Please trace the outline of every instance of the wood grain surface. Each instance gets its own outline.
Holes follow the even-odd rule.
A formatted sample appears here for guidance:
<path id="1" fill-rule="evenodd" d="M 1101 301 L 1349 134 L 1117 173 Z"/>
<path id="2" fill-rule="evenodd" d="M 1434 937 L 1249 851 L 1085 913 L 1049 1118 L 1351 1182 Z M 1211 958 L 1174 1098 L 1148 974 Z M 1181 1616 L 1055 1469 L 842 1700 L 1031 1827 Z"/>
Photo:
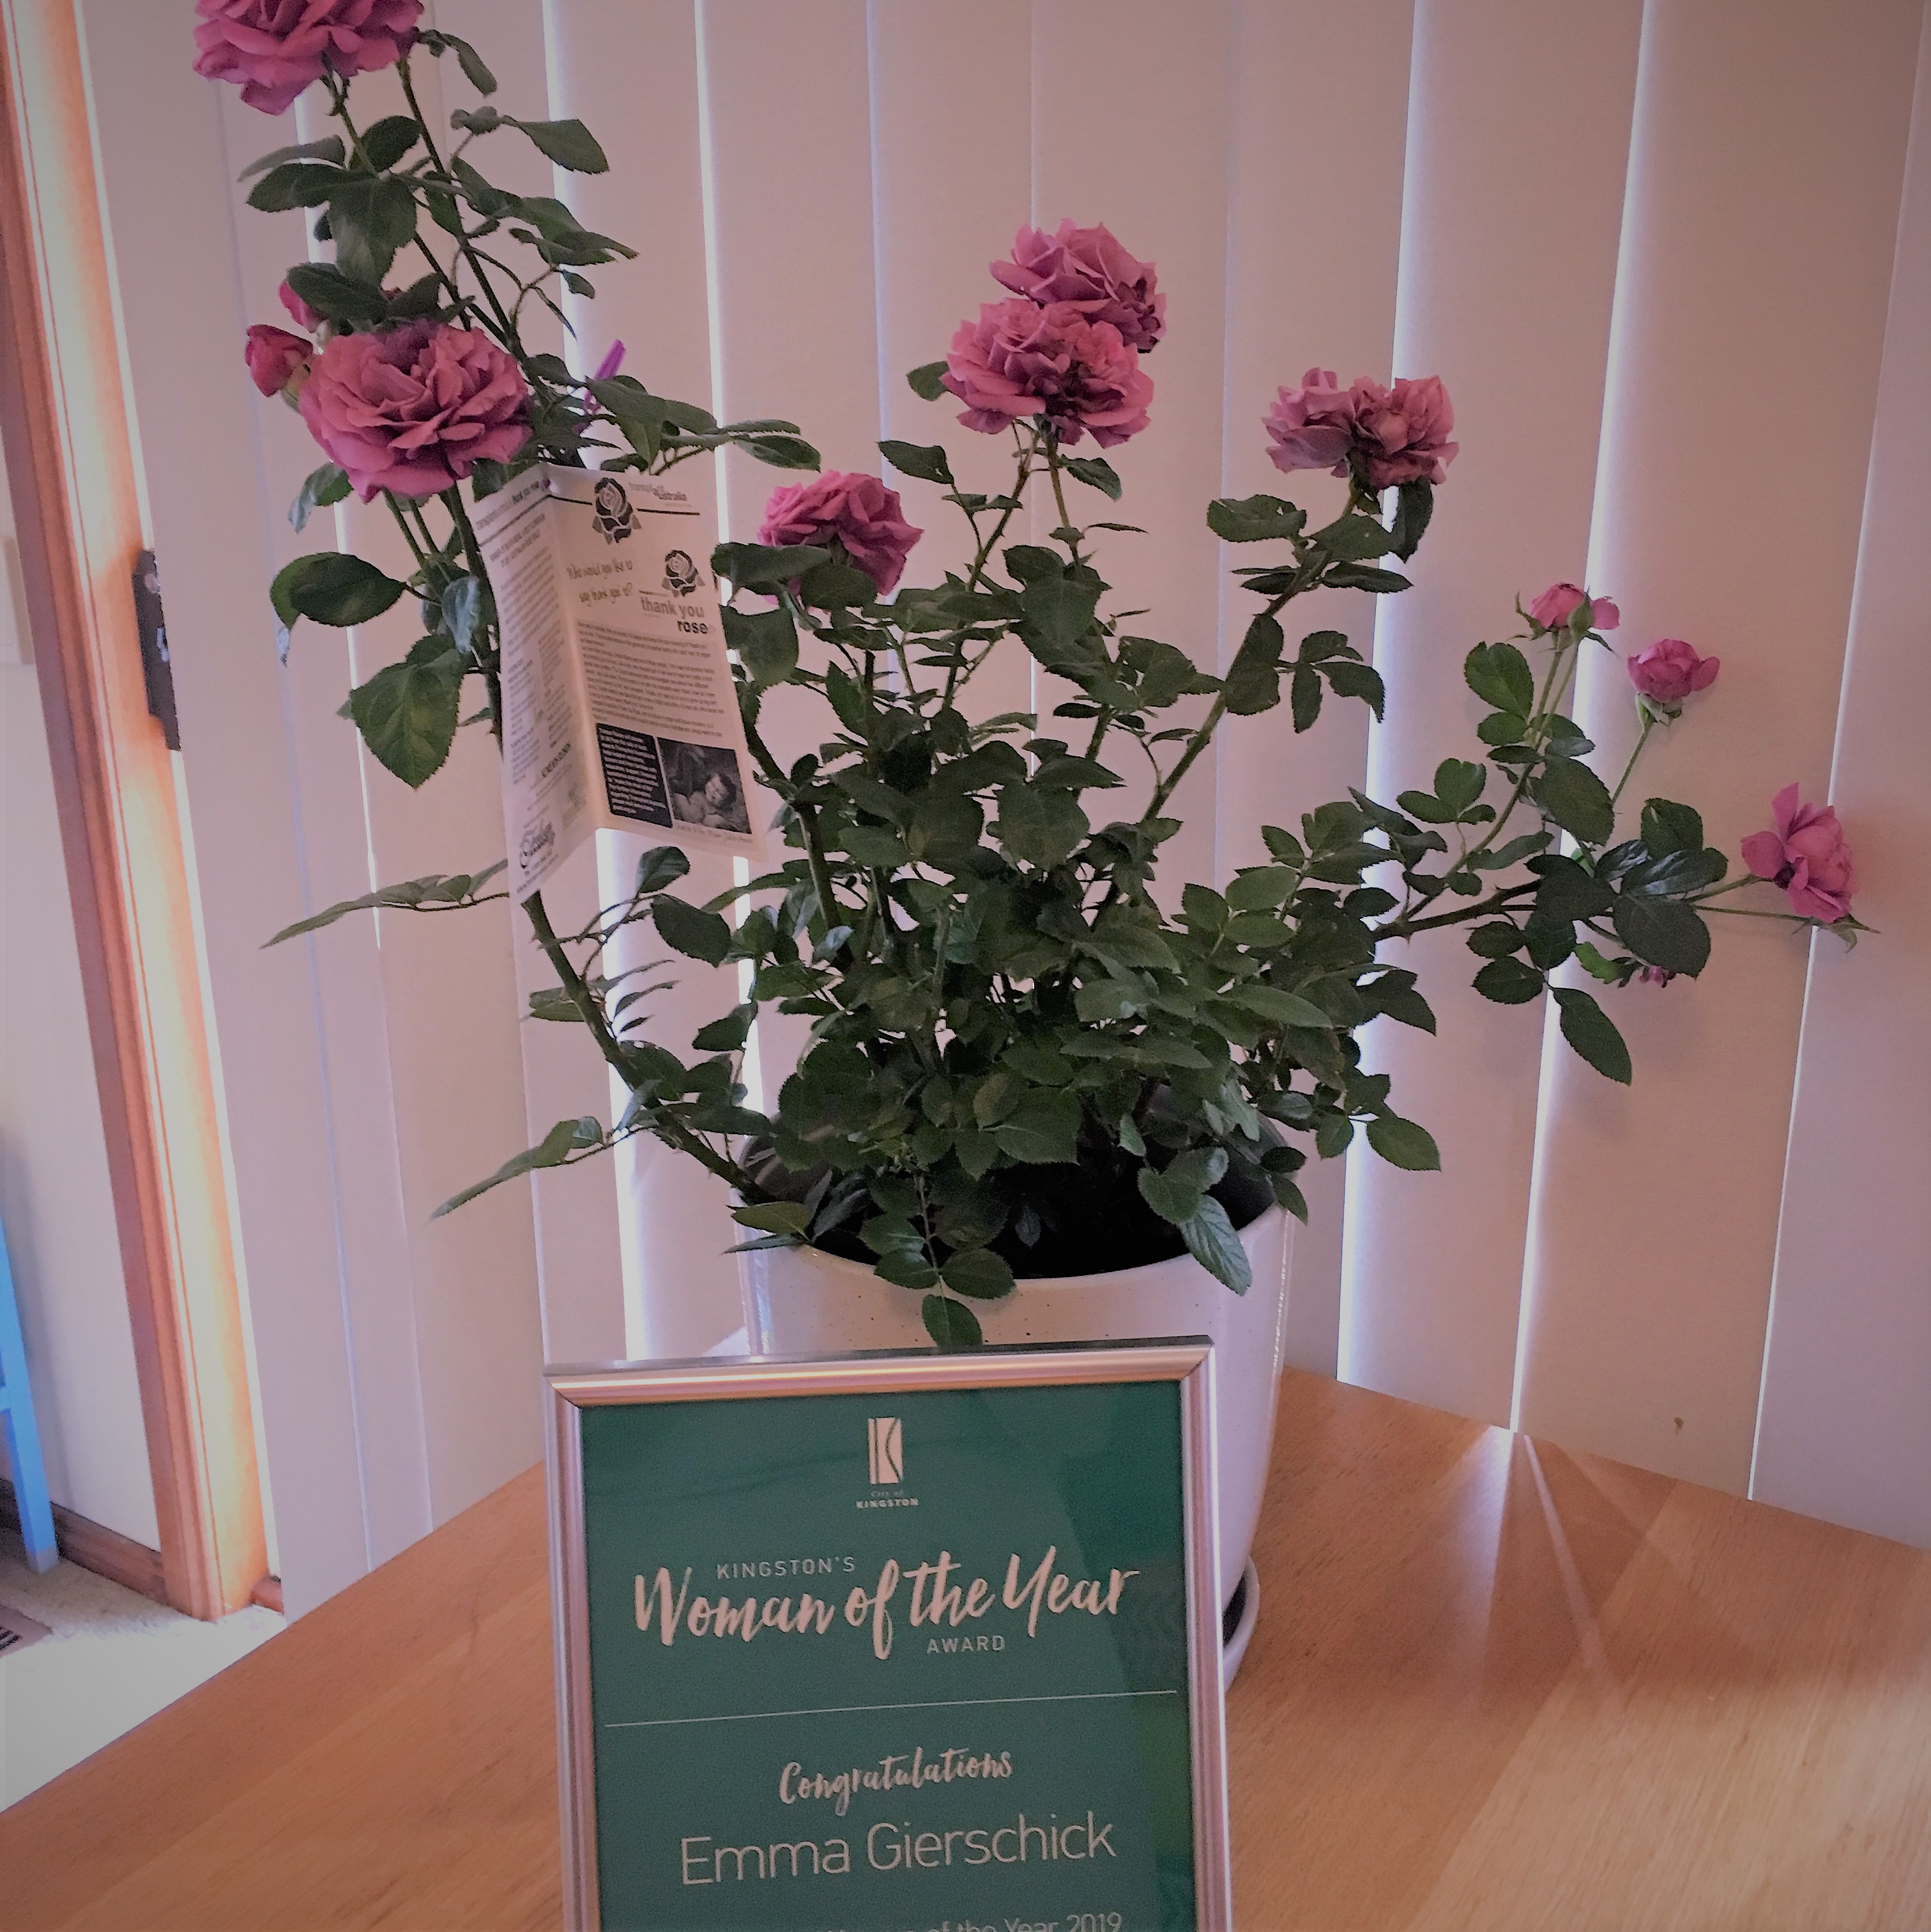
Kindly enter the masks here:
<path id="1" fill-rule="evenodd" d="M 1289 1374 L 1261 1546 L 1262 1621 L 1230 1708 L 1238 1920 L 1263 1932 L 1912 1932 L 1931 1923 L 1931 1556 L 1309 1376 Z M 397 1932 L 553 1932 L 560 1908 L 541 1475 L 529 1472 L 158 1717 L 0 1816 L 0 1925 L 8 1932 L 305 1932 L 380 1928 Z"/>

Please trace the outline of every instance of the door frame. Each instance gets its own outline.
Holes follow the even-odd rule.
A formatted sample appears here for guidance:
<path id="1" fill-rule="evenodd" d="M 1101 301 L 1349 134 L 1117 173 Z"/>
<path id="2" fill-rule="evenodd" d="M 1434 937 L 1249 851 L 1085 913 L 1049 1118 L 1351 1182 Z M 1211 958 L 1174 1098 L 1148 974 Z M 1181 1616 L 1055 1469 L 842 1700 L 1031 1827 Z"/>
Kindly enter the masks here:
<path id="1" fill-rule="evenodd" d="M 0 0 L 0 420 L 83 982 L 151 1472 L 166 1600 L 206 1620 L 245 1606 L 267 1571 L 265 1535 L 246 1360 L 245 1334 L 174 767 L 160 724 L 148 715 L 133 599 L 132 568 L 144 543 L 134 452 L 73 0 Z"/>

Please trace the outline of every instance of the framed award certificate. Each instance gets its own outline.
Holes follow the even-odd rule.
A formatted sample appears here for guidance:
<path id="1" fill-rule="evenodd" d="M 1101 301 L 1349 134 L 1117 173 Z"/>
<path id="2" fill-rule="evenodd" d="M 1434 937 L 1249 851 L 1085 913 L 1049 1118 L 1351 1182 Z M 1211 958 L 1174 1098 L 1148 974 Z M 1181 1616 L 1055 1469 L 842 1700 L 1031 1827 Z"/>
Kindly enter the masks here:
<path id="1" fill-rule="evenodd" d="M 757 1928 L 772 1932 L 1225 1932 L 1231 1925 L 1209 1345 L 1177 1342 L 811 1360 L 755 1360 L 550 1371 L 550 1494 L 568 1910 L 572 1928 L 659 1932 Z"/>

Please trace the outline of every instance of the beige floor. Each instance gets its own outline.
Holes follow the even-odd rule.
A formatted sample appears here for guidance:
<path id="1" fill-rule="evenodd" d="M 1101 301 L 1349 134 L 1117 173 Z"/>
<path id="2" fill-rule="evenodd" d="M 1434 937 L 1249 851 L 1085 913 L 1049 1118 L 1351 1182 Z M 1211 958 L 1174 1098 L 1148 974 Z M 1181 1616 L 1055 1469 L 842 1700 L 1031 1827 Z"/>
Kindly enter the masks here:
<path id="1" fill-rule="evenodd" d="M 51 1636 L 0 1654 L 0 1809 L 13 1803 L 151 1717 L 283 1629 L 283 1619 L 268 1610 L 249 1609 L 214 1624 L 199 1623 L 64 1562 L 40 1576 L 26 1569 L 17 1535 L 0 1530 L 0 1601 L 48 1627 Z"/>

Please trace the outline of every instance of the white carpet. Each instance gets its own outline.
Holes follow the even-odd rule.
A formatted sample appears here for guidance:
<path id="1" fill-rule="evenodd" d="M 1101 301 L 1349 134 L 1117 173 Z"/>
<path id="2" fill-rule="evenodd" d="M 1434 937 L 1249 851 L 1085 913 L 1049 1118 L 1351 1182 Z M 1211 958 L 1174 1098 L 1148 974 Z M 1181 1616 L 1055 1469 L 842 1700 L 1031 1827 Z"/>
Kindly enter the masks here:
<path id="1" fill-rule="evenodd" d="M 280 1630 L 284 1619 L 269 1610 L 251 1607 L 211 1624 L 197 1622 L 63 1561 L 43 1575 L 28 1570 L 16 1534 L 0 1531 L 0 1601 L 47 1626 L 50 1636 L 0 1654 L 0 1809 L 10 1804 L 157 1712 Z"/>

